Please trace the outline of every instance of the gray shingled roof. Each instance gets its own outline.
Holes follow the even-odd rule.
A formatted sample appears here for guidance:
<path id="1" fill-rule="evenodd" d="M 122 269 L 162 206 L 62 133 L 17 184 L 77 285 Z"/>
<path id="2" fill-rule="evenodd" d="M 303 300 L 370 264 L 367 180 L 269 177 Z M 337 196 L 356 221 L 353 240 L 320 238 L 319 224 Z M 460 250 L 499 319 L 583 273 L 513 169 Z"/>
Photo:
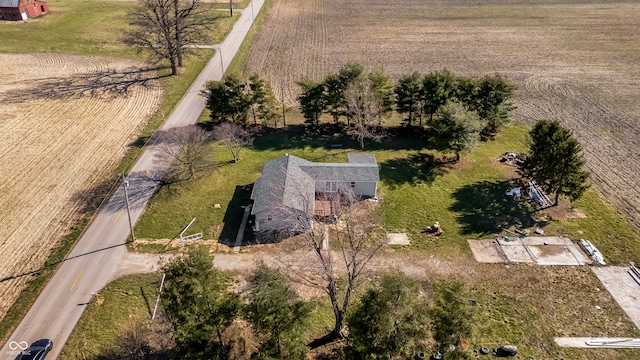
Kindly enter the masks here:
<path id="1" fill-rule="evenodd" d="M 286 155 L 282 157 L 268 162 L 264 164 L 261 177 L 257 180 L 254 186 L 251 197 L 254 201 L 254 205 L 252 209 L 253 214 L 278 206 L 285 206 L 308 212 L 312 210 L 313 202 L 315 195 L 315 184 L 313 179 L 302 171 L 297 165 L 311 163 L 308 161 L 294 156 Z"/>
<path id="2" fill-rule="evenodd" d="M 265 163 L 260 178 L 255 182 L 251 196 L 254 201 L 253 214 L 278 206 L 283 206 L 303 211 L 308 213 L 312 211 L 315 197 L 315 180 L 321 180 L 351 182 L 366 182 L 379 181 L 379 170 L 374 155 L 370 154 L 347 154 L 349 163 L 316 163 L 291 155 L 286 154 L 282 157 Z"/>
<path id="3" fill-rule="evenodd" d="M 377 163 L 373 154 L 347 154 L 347 158 L 349 163 L 359 163 L 372 164 L 377 165 Z"/>
<path id="4" fill-rule="evenodd" d="M 316 180 L 344 181 L 349 182 L 353 181 L 364 182 L 379 181 L 379 170 L 376 165 L 366 164 L 359 164 L 345 163 L 343 164 L 329 163 L 317 164 L 314 166 L 301 166 L 300 168 Z"/>
<path id="5" fill-rule="evenodd" d="M 0 7 L 8 7 L 15 8 L 19 7 L 19 1 L 21 0 L 0 0 Z"/>

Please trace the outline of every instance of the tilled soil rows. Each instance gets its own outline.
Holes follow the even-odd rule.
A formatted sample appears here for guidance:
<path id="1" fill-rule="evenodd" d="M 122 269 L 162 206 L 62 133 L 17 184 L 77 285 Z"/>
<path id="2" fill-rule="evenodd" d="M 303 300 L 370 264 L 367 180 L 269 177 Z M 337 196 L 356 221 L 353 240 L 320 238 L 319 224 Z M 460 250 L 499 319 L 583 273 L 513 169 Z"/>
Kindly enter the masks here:
<path id="1" fill-rule="evenodd" d="M 51 54 L 16 55 L 0 53 L 0 155 L 0 306 L 1 319 L 29 280 L 31 272 L 42 267 L 52 248 L 69 230 L 80 209 L 89 199 L 82 195 L 110 174 L 123 156 L 128 146 L 145 125 L 161 99 L 162 91 L 156 72 L 144 68 L 142 64 L 105 58 Z"/>
<path id="2" fill-rule="evenodd" d="M 481 4 L 465 0 L 454 1 L 422 0 L 356 0 L 347 2 L 336 0 L 279 0 L 272 2 L 266 13 L 266 18 L 249 51 L 244 70 L 248 73 L 257 72 L 270 81 L 278 98 L 283 96 L 290 105 L 295 104 L 299 89 L 295 82 L 306 76 L 320 81 L 329 71 L 336 71 L 348 61 L 358 61 L 371 68 L 382 67 L 394 79 L 414 71 L 425 73 L 446 68 L 458 75 L 475 76 L 498 73 L 506 75 L 518 85 L 515 119 L 531 124 L 538 119 L 559 120 L 572 131 L 582 144 L 594 185 L 614 205 L 623 211 L 640 228 L 640 189 L 637 185 L 640 174 L 640 108 L 636 105 L 640 96 L 640 33 L 636 14 L 640 14 L 640 3 L 595 1 L 585 2 L 552 0 L 539 2 L 497 0 Z"/>

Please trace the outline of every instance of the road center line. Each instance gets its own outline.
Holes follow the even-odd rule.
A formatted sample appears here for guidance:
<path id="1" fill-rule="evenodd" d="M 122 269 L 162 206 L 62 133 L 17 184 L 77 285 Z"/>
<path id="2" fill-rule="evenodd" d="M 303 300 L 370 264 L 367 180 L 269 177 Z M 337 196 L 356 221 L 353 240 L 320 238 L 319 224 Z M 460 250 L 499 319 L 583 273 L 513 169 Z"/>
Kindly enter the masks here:
<path id="1" fill-rule="evenodd" d="M 76 285 L 82 275 L 84 270 L 81 270 L 79 274 L 76 278 L 72 284 L 70 288 L 70 291 L 73 290 L 73 289 Z"/>
<path id="2" fill-rule="evenodd" d="M 114 220 L 113 223 L 116 224 L 123 212 L 123 209 L 121 209 L 117 216 Z"/>

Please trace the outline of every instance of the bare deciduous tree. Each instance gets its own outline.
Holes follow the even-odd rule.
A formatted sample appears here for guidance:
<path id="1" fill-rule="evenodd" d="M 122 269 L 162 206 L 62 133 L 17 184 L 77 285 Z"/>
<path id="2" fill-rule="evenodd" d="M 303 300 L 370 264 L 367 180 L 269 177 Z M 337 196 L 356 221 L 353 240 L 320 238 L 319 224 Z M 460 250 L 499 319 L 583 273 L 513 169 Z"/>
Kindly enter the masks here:
<path id="1" fill-rule="evenodd" d="M 147 359 L 152 351 L 150 344 L 152 335 L 148 325 L 138 320 L 128 321 L 124 326 L 123 332 L 118 340 L 119 358 L 130 360 Z"/>
<path id="2" fill-rule="evenodd" d="M 141 0 L 141 5 L 130 12 L 132 30 L 126 33 L 124 41 L 128 45 L 136 47 L 140 50 L 145 49 L 150 51 L 152 59 L 156 61 L 169 60 L 172 74 L 176 76 L 178 67 L 183 66 L 183 59 L 189 50 L 188 46 L 205 43 L 209 39 L 208 32 L 213 27 L 215 18 L 209 7 L 203 5 L 200 0 Z"/>
<path id="3" fill-rule="evenodd" d="M 244 147 L 250 146 L 253 142 L 253 138 L 249 132 L 237 124 L 229 122 L 224 122 L 213 128 L 213 138 L 223 144 L 231 153 L 236 163 L 238 162 L 241 149 Z"/>
<path id="4" fill-rule="evenodd" d="M 196 178 L 201 171 L 211 167 L 213 163 L 208 146 L 211 142 L 211 138 L 210 134 L 201 128 L 194 125 L 189 125 L 168 130 L 158 134 L 160 142 L 159 146 L 166 161 L 171 163 L 170 169 L 166 177 L 172 180 L 191 180 Z"/>
<path id="5" fill-rule="evenodd" d="M 382 116 L 384 112 L 379 93 L 375 90 L 371 80 L 366 77 L 360 77 L 349 84 L 344 93 L 348 116 L 352 121 L 351 133 L 358 139 L 361 149 L 365 149 L 364 140 L 366 138 L 379 142 L 382 138 L 382 134 L 378 130 L 382 124 Z"/>
<path id="6" fill-rule="evenodd" d="M 277 260 L 292 278 L 305 284 L 323 290 L 331 302 L 335 320 L 333 330 L 323 338 L 326 342 L 342 337 L 344 317 L 350 303 L 352 294 L 358 283 L 359 277 L 372 259 L 383 247 L 386 243 L 383 232 L 376 218 L 375 203 L 361 200 L 348 187 L 337 193 L 327 193 L 324 201 L 331 203 L 337 213 L 332 223 L 313 222 L 313 215 L 308 215 L 307 219 L 300 219 L 300 229 L 299 241 L 292 242 L 293 249 L 280 256 Z"/>

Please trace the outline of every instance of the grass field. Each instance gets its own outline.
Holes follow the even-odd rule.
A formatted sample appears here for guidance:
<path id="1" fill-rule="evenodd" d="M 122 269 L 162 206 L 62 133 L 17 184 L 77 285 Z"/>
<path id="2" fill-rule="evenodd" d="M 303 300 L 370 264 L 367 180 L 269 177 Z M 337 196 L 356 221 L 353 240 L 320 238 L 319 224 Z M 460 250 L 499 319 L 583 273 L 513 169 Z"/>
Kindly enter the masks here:
<path id="1" fill-rule="evenodd" d="M 128 19 L 128 13 L 138 5 L 135 1 L 100 1 L 66 0 L 49 3 L 50 14 L 24 22 L 12 22 L 4 21 L 0 22 L 0 36 L 3 40 L 0 44 L 0 52 L 21 53 L 43 52 L 105 56 L 111 56 L 134 59 L 140 58 L 136 51 L 123 43 L 124 32 L 129 28 Z M 237 16 L 232 19 L 228 17 L 228 12 L 220 11 L 212 12 L 216 18 L 216 30 L 211 33 L 212 44 L 221 42 L 231 28 Z M 213 8 L 219 8 L 222 4 L 203 4 Z"/>
<path id="2" fill-rule="evenodd" d="M 135 321 L 145 324 L 151 321 L 161 277 L 159 274 L 146 274 L 124 277 L 113 282 L 101 291 L 87 307 L 83 316 L 78 323 L 60 355 L 60 359 L 94 359 L 101 355 L 106 356 L 123 332 L 124 328 Z"/>

